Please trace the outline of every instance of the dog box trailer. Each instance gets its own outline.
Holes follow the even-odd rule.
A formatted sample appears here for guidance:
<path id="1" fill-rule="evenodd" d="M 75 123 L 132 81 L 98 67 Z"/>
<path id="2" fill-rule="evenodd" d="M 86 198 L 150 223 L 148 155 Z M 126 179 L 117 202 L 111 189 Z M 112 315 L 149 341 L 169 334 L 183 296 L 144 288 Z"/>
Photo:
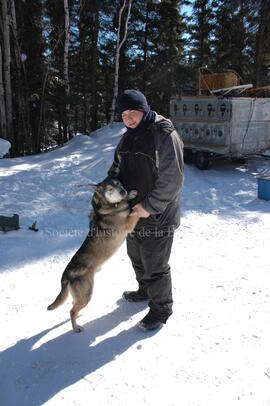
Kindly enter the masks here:
<path id="1" fill-rule="evenodd" d="M 170 106 L 170 116 L 172 121 L 183 139 L 185 159 L 187 162 L 193 160 L 199 169 L 206 169 L 213 158 L 219 156 L 228 157 L 234 159 L 244 159 L 252 155 L 261 154 L 267 150 L 270 150 L 270 98 L 232 97 L 223 98 L 204 96 L 196 96 L 171 99 Z"/>

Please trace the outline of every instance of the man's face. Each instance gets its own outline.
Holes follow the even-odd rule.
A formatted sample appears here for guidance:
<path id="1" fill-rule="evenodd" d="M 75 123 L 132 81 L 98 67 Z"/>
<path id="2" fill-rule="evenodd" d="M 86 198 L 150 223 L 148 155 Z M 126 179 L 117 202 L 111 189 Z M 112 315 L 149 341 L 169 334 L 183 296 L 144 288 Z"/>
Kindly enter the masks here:
<path id="1" fill-rule="evenodd" d="M 122 114 L 122 118 L 125 125 L 127 127 L 134 129 L 138 126 L 141 121 L 144 114 L 143 112 L 136 110 L 125 110 Z"/>

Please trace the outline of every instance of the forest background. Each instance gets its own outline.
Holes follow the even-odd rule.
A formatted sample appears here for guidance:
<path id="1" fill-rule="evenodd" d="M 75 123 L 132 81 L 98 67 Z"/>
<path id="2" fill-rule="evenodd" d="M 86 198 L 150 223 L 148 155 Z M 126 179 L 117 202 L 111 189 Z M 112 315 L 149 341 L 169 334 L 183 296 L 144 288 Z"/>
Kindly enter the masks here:
<path id="1" fill-rule="evenodd" d="M 187 93 L 196 94 L 198 83 L 198 71 L 201 66 L 219 73 L 231 68 L 241 76 L 243 83 L 252 83 L 256 86 L 270 85 L 270 0 L 119 0 L 1 0 L 0 19 L 0 137 L 9 140 L 12 146 L 11 157 L 37 153 L 54 145 L 61 145 L 79 132 L 86 134 L 118 118 L 113 105 L 118 93 L 128 88 L 135 88 L 144 92 L 153 110 L 168 117 L 171 97 Z"/>

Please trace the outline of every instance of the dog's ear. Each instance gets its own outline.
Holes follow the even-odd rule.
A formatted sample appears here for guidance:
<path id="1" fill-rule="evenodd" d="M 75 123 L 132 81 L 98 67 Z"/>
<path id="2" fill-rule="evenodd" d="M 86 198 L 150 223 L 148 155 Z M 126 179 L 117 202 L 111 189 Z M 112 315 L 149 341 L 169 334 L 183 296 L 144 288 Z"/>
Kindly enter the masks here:
<path id="1" fill-rule="evenodd" d="M 134 199 L 138 194 L 138 191 L 136 190 L 131 190 L 128 194 L 127 199 L 130 200 Z"/>
<path id="2" fill-rule="evenodd" d="M 94 191 L 98 191 L 99 189 L 99 184 L 90 184 L 92 183 L 88 184 Z"/>

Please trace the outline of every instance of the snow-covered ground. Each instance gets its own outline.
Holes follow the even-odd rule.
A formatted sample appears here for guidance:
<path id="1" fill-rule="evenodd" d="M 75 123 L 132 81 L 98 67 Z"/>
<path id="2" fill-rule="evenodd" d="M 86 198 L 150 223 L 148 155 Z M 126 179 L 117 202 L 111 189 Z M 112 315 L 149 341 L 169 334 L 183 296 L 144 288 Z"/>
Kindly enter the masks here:
<path id="1" fill-rule="evenodd" d="M 97 275 L 93 298 L 79 319 L 85 330 L 82 334 L 72 333 L 69 319 L 70 299 L 61 307 L 53 312 L 47 312 L 46 308 L 59 293 L 62 271 L 87 234 L 91 192 L 88 183 L 102 180 L 112 160 L 114 148 L 123 130 L 121 123 L 98 131 L 91 137 L 79 135 L 62 148 L 39 155 L 15 159 L 0 160 L 0 214 L 9 215 L 20 214 L 20 230 L 0 234 L 0 301 L 1 305 L 0 360 L 0 406 L 17 406 L 58 405 L 69 406 L 102 405 L 223 406 L 270 406 L 270 275 L 269 268 L 270 202 L 257 200 L 256 172 L 269 167 L 270 161 L 254 160 L 243 166 L 220 161 L 207 171 L 200 171 L 191 165 L 185 167 L 185 183 L 182 194 L 182 223 L 176 234 L 170 262 L 172 267 L 174 300 L 174 314 L 158 333 L 142 333 L 135 325 L 147 313 L 147 305 L 127 303 L 121 297 L 123 290 L 136 288 L 135 278 L 124 245 Z M 27 230 L 35 220 L 39 233 Z"/>
<path id="2" fill-rule="evenodd" d="M 7 154 L 8 153 L 11 146 L 10 142 L 1 138 L 0 139 L 0 158 L 1 158 Z"/>

